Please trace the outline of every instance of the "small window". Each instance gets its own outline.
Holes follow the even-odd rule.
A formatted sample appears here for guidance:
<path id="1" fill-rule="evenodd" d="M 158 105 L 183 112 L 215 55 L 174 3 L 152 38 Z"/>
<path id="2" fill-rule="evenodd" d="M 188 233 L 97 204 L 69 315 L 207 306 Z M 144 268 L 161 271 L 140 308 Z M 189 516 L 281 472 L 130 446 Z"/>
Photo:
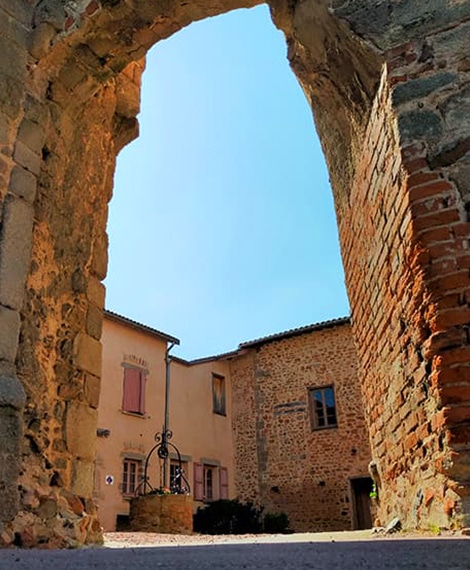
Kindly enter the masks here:
<path id="1" fill-rule="evenodd" d="M 222 415 L 226 415 L 226 406 L 225 383 L 225 379 L 223 376 L 212 373 L 212 385 L 213 407 L 213 412 Z"/>
<path id="2" fill-rule="evenodd" d="M 335 402 L 334 389 L 332 385 L 327 387 L 309 389 L 309 404 L 312 429 L 320 429 L 337 427 L 337 423 Z"/>
<path id="3" fill-rule="evenodd" d="M 125 459 L 123 463 L 122 493 L 125 495 L 134 495 L 138 485 L 139 481 L 141 480 L 142 462 L 138 460 L 129 459 Z"/>
<path id="4" fill-rule="evenodd" d="M 215 499 L 214 492 L 214 476 L 215 468 L 211 466 L 206 466 L 205 464 L 203 471 L 203 487 L 204 499 L 207 501 L 211 501 Z"/>
<path id="5" fill-rule="evenodd" d="M 189 487 L 187 478 L 188 470 L 188 463 L 183 461 L 180 463 L 176 460 L 170 460 L 170 488 L 172 492 L 181 493 L 189 493 Z"/>
<path id="6" fill-rule="evenodd" d="M 141 369 L 129 367 L 124 368 L 123 397 L 122 411 L 132 413 L 143 415 L 145 414 L 145 372 Z"/>
<path id="7" fill-rule="evenodd" d="M 213 501 L 222 498 L 228 498 L 228 472 L 226 468 L 213 465 L 194 463 L 194 499 L 201 501 Z"/>

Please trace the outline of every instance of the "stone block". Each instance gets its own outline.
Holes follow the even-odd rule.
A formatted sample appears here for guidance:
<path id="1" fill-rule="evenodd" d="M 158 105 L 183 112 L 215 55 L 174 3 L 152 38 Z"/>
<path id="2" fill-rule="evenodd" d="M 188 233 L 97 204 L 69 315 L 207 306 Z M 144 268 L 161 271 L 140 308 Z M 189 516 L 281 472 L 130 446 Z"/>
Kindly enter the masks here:
<path id="1" fill-rule="evenodd" d="M 393 100 L 394 104 L 399 104 L 416 99 L 424 97 L 430 94 L 440 88 L 449 85 L 457 79 L 457 74 L 448 72 L 442 72 L 434 75 L 407 81 L 407 82 L 398 84 L 393 93 Z"/>
<path id="2" fill-rule="evenodd" d="M 401 137 L 406 141 L 412 141 L 424 139 L 433 140 L 437 140 L 442 135 L 443 127 L 440 116 L 434 112 L 426 110 L 414 110 L 402 114 L 398 119 L 398 123 Z"/>
<path id="3" fill-rule="evenodd" d="M 35 198 L 37 190 L 37 179 L 35 175 L 22 167 L 17 165 L 14 168 L 11 175 L 9 187 L 9 191 L 17 196 L 26 200 L 27 202 L 32 203 Z"/>
<path id="4" fill-rule="evenodd" d="M 18 478 L 19 474 L 19 454 L 13 455 L 0 453 L 0 486 L 2 499 L 0 502 L 0 519 L 4 522 L 12 520 L 18 512 L 19 508 Z"/>
<path id="5" fill-rule="evenodd" d="M 26 51 L 28 45 L 30 34 L 30 29 L 20 24 L 18 20 L 7 14 L 5 14 L 3 18 L 2 25 L 3 32 L 6 38 L 7 38 L 12 42 Z"/>
<path id="6" fill-rule="evenodd" d="M 94 275 L 99 279 L 104 279 L 107 273 L 108 259 L 108 237 L 105 231 L 101 236 L 96 238 L 93 245 L 92 270 Z"/>
<path id="7" fill-rule="evenodd" d="M 78 459 L 72 461 L 72 479 L 70 491 L 78 496 L 87 498 L 92 496 L 93 488 L 94 464 L 93 460 L 87 461 Z"/>
<path id="8" fill-rule="evenodd" d="M 95 447 L 97 420 L 97 410 L 83 403 L 77 402 L 69 402 L 66 417 L 66 440 L 68 449 L 73 456 L 82 460 L 93 461 L 95 454 Z"/>
<path id="9" fill-rule="evenodd" d="M 76 338 L 74 344 L 74 351 L 75 363 L 79 368 L 96 376 L 101 377 L 102 355 L 102 347 L 100 342 L 93 338 L 83 333 L 79 333 Z"/>
<path id="10" fill-rule="evenodd" d="M 88 308 L 86 320 L 86 330 L 89 335 L 98 340 L 101 338 L 102 331 L 103 315 L 103 311 L 100 309 L 91 305 Z"/>
<path id="11" fill-rule="evenodd" d="M 15 360 L 17 351 L 20 326 L 20 319 L 19 312 L 5 307 L 0 306 L 0 359 L 12 362 Z"/>
<path id="12" fill-rule="evenodd" d="M 24 119 L 21 124 L 18 135 L 18 139 L 24 143 L 29 148 L 34 152 L 39 155 L 43 146 L 45 137 L 43 128 L 38 124 L 27 119 Z"/>
<path id="13" fill-rule="evenodd" d="M 104 308 L 105 298 L 106 289 L 102 282 L 94 277 L 90 277 L 88 282 L 87 291 L 87 297 L 90 302 L 91 303 L 99 308 Z"/>
<path id="14" fill-rule="evenodd" d="M 14 375 L 9 375 L 7 376 L 0 376 L 0 407 L 4 407 L 8 406 L 16 410 L 22 410 L 26 400 L 26 396 L 21 382 Z"/>
<path id="15" fill-rule="evenodd" d="M 86 375 L 85 384 L 85 397 L 90 406 L 94 408 L 98 408 L 100 396 L 101 378 L 91 375 Z"/>
<path id="16" fill-rule="evenodd" d="M 41 158 L 39 154 L 35 152 L 24 143 L 20 140 L 17 140 L 13 156 L 15 161 L 22 166 L 34 174 L 38 175 L 40 171 L 41 162 Z"/>
<path id="17" fill-rule="evenodd" d="M 17 118 L 21 109 L 21 105 L 23 98 L 25 89 L 24 84 L 24 77 L 13 78 L 3 72 L 0 67 L 0 84 L 2 88 L 0 91 L 0 104 L 3 112 L 9 117 L 13 119 Z"/>
<path id="18" fill-rule="evenodd" d="M 23 301 L 24 295 L 25 280 L 31 264 L 31 249 L 33 218 L 33 209 L 31 205 L 17 197 L 9 195 L 5 200 L 2 229 L 0 236 L 0 304 L 15 309 L 20 309 Z"/>
<path id="19" fill-rule="evenodd" d="M 21 413 L 12 407 L 0 407 L 0 445 L 1 453 L 12 455 L 16 455 L 19 454 L 22 435 L 22 428 Z"/>
<path id="20" fill-rule="evenodd" d="M 11 38 L 2 34 L 0 37 L 0 67 L 1 71 L 14 79 L 23 74 L 23 70 L 26 66 L 27 56 L 27 50 L 11 41 Z M 2 23 L 2 31 L 3 29 L 3 21 Z"/>
<path id="21" fill-rule="evenodd" d="M 123 73 L 116 79 L 116 113 L 127 118 L 133 118 L 137 116 L 140 110 L 140 85 L 137 85 Z"/>
<path id="22" fill-rule="evenodd" d="M 11 16 L 19 21 L 24 24 L 30 24 L 32 17 L 33 7 L 31 3 L 27 0 L 16 0 L 14 3 L 9 0 L 0 0 L 0 10 Z"/>
<path id="23" fill-rule="evenodd" d="M 56 30 L 50 23 L 42 22 L 33 31 L 30 37 L 29 48 L 30 53 L 34 58 L 39 59 L 48 53 L 54 38 L 57 34 Z"/>

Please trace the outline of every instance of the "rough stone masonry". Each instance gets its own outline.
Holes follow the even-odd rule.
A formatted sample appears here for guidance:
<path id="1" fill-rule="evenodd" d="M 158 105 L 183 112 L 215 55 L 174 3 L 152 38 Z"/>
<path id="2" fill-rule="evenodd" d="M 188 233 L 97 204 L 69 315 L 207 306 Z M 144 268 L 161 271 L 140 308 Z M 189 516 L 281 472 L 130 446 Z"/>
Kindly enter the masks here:
<path id="1" fill-rule="evenodd" d="M 409 527 L 458 527 L 470 525 L 470 393 L 469 292 L 470 112 L 469 0 L 430 0 L 423 2 L 384 0 L 270 0 L 273 23 L 285 32 L 289 59 L 313 111 L 332 182 L 372 450 L 380 483 L 380 517 L 383 522 L 395 514 Z M 100 526 L 91 500 L 97 400 L 100 378 L 100 340 L 107 258 L 106 220 L 116 156 L 121 148 L 137 136 L 140 82 L 146 52 L 153 44 L 198 19 L 256 4 L 258 0 L 157 0 L 0 0 L 0 540 L 2 544 L 65 546 L 100 541 Z"/>

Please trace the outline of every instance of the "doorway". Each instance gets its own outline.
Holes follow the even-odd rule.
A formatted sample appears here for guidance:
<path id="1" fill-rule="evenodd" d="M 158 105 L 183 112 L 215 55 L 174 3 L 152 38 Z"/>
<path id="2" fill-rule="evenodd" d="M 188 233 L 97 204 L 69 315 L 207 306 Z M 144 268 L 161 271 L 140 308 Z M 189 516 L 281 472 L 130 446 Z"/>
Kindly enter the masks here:
<path id="1" fill-rule="evenodd" d="M 354 478 L 350 480 L 351 486 L 351 492 L 353 504 L 353 530 L 360 530 L 372 528 L 372 520 L 370 502 L 370 494 L 372 490 L 373 482 L 370 477 Z"/>

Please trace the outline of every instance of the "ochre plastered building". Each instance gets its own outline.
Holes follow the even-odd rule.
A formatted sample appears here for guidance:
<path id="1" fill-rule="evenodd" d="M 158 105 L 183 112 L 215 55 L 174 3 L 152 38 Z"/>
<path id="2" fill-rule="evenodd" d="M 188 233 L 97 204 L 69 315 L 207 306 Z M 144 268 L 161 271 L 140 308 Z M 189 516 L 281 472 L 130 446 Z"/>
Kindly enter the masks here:
<path id="1" fill-rule="evenodd" d="M 170 425 L 174 442 L 179 449 L 196 508 L 218 498 L 236 498 L 254 503 L 270 513 L 286 512 L 295 531 L 339 530 L 371 527 L 370 501 L 371 481 L 367 470 L 371 457 L 357 372 L 357 358 L 348 319 L 339 319 L 286 332 L 242 344 L 234 352 L 190 362 L 173 357 L 170 367 Z M 153 446 L 155 432 L 162 431 L 165 395 L 165 352 L 175 338 L 108 311 L 104 320 L 102 391 L 99 409 L 95 488 L 100 518 L 105 530 L 114 530 L 127 522 L 130 501 L 141 478 L 146 455 Z M 153 487 L 163 485 L 163 462 L 154 456 L 148 466 Z M 176 465 L 174 452 L 169 463 Z"/>
<path id="2" fill-rule="evenodd" d="M 162 432 L 165 410 L 166 350 L 176 338 L 113 313 L 106 312 L 103 330 L 103 364 L 101 401 L 98 412 L 97 450 L 94 493 L 99 509 L 101 522 L 105 530 L 115 530 L 117 521 L 125 525 L 130 501 L 142 476 L 146 456 L 155 444 L 155 433 Z M 224 359 L 210 358 L 190 363 L 178 358 L 172 358 L 170 368 L 169 427 L 174 434 L 170 441 L 176 445 L 181 455 L 184 471 L 190 485 L 196 508 L 206 500 L 234 497 L 234 469 L 231 418 L 230 379 L 229 363 Z M 162 463 L 154 453 L 149 463 L 150 484 L 155 488 L 163 487 Z M 169 469 L 176 464 L 176 452 L 170 447 Z M 214 393 L 222 395 L 214 401 Z"/>

